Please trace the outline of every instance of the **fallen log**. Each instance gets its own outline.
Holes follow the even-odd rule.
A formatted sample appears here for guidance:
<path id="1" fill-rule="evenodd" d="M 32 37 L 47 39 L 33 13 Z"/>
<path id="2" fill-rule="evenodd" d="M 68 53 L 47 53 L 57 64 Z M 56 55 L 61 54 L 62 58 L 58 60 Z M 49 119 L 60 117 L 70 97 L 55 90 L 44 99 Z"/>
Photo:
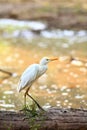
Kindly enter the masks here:
<path id="1" fill-rule="evenodd" d="M 49 109 L 41 115 L 41 117 L 37 118 L 30 117 L 32 118 L 27 119 L 24 113 L 22 112 L 18 112 L 4 111 L 0 111 L 0 130 L 87 130 L 87 110 L 79 109 L 66 109 L 62 108 L 62 109 L 55 108 L 51 108 Z M 33 118 L 33 120 L 31 119 Z"/>

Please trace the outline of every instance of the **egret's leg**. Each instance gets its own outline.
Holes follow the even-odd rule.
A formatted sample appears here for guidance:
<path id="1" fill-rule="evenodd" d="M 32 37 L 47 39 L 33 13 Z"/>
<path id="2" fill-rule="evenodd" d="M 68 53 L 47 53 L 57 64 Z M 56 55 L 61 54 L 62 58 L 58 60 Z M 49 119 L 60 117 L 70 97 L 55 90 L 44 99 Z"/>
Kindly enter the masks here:
<path id="1" fill-rule="evenodd" d="M 26 99 L 27 93 L 25 91 L 24 98 L 24 108 L 19 111 L 24 111 L 26 107 Z"/>
<path id="2" fill-rule="evenodd" d="M 25 91 L 24 98 L 24 105 L 26 108 L 26 93 Z"/>
<path id="3" fill-rule="evenodd" d="M 30 88 L 31 87 L 28 87 L 24 95 L 24 104 L 26 108 L 26 97 L 28 92 Z"/>
<path id="4" fill-rule="evenodd" d="M 28 96 L 35 102 L 39 109 L 43 110 L 44 112 L 44 110 L 37 102 L 32 96 L 27 93 Z"/>

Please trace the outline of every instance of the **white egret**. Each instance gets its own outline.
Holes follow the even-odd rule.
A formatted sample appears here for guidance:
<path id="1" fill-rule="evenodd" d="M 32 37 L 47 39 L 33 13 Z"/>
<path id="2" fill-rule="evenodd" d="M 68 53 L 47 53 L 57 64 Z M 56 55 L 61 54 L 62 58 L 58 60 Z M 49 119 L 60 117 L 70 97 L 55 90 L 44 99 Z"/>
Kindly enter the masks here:
<path id="1" fill-rule="evenodd" d="M 42 109 L 42 107 L 37 103 L 35 99 L 31 97 L 32 96 L 28 94 L 30 88 L 33 83 L 42 75 L 46 72 L 48 68 L 47 64 L 52 61 L 57 60 L 59 59 L 57 57 L 51 58 L 49 58 L 45 57 L 41 59 L 39 64 L 33 64 L 31 65 L 25 70 L 20 78 L 19 82 L 18 89 L 19 92 L 25 88 L 27 88 L 25 93 L 24 96 L 24 103 L 26 107 L 26 96 L 28 96 L 37 104 L 38 108 Z"/>

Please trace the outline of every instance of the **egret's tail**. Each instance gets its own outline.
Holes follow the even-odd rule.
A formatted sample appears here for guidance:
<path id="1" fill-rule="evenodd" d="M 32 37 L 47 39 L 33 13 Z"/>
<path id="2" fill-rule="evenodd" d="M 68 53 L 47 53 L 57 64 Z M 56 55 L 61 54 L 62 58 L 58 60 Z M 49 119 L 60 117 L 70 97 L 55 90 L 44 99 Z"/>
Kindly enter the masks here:
<path id="1" fill-rule="evenodd" d="M 19 85 L 17 88 L 18 93 L 19 92 L 22 90 L 19 89 Z"/>
<path id="2" fill-rule="evenodd" d="M 19 81 L 17 89 L 17 90 L 19 93 L 22 89 L 21 82 Z"/>

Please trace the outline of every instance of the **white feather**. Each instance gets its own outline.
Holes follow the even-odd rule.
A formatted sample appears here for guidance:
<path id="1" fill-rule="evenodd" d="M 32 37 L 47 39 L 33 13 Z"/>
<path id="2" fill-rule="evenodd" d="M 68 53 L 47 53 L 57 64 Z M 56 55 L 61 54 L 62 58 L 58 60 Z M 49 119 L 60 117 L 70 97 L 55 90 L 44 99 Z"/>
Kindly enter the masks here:
<path id="1" fill-rule="evenodd" d="M 29 66 L 23 73 L 19 81 L 18 86 L 18 90 L 19 92 L 23 89 L 28 86 L 29 88 L 34 80 L 35 82 L 38 72 L 39 68 L 38 68 L 37 64 L 32 64 L 34 65 Z"/>
<path id="2" fill-rule="evenodd" d="M 23 89 L 28 86 L 29 88 L 32 84 L 32 83 L 44 73 L 45 73 L 46 69 L 47 71 L 47 66 L 44 65 L 44 66 L 37 64 L 32 64 L 34 65 L 30 65 L 23 73 L 19 81 L 18 86 L 18 92 L 19 92 Z"/>

